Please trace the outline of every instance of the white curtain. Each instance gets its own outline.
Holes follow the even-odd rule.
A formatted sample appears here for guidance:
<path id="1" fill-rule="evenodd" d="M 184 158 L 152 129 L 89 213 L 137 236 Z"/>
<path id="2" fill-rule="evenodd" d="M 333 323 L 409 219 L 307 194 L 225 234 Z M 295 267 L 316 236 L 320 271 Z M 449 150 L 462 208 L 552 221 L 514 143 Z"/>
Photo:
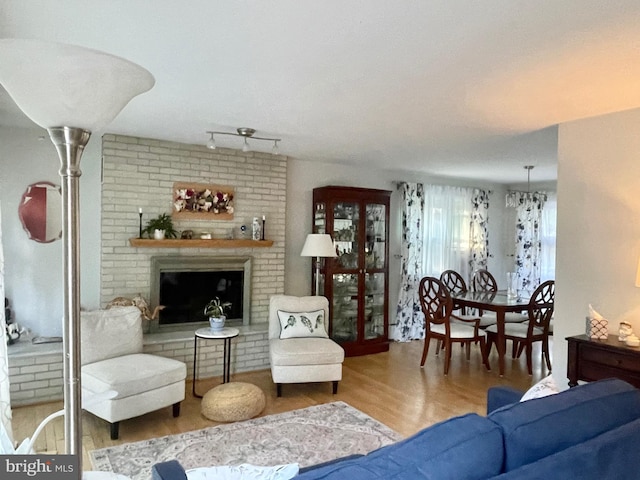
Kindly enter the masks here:
<path id="1" fill-rule="evenodd" d="M 540 233 L 541 239 L 540 266 L 540 281 L 555 280 L 556 233 L 557 201 L 557 193 L 547 193 L 547 199 L 542 210 Z"/>
<path id="2" fill-rule="evenodd" d="M 469 278 L 469 264 L 471 252 L 471 233 L 470 229 L 473 192 L 473 188 L 468 188 L 438 185 L 427 185 L 425 189 L 425 267 L 424 271 L 425 275 L 438 277 L 444 270 L 451 269 L 455 270 L 465 278 Z"/>
<path id="3" fill-rule="evenodd" d="M 541 258 L 541 231 L 542 213 L 547 197 L 544 192 L 509 192 L 507 196 L 507 205 L 515 205 L 516 211 L 516 229 L 515 240 L 516 244 L 515 263 L 518 282 L 517 289 L 531 292 L 540 284 L 541 272 L 540 264 Z"/>
<path id="4" fill-rule="evenodd" d="M 10 403 L 10 394 L 9 371 L 7 351 L 7 338 L 4 302 L 5 295 L 4 290 L 4 260 L 2 244 L 2 233 L 1 210 L 0 211 L 0 297 L 3 301 L 3 305 L 0 314 L 0 423 L 11 440 L 13 440 L 11 422 L 12 415 Z"/>
<path id="5" fill-rule="evenodd" d="M 398 186 L 402 193 L 403 200 L 402 223 L 402 240 L 401 251 L 402 255 L 401 266 L 401 284 L 398 301 L 395 327 L 390 330 L 390 338 L 400 341 L 408 341 L 424 337 L 424 318 L 421 310 L 418 292 L 419 283 L 423 275 L 424 197 L 422 184 L 402 183 Z"/>

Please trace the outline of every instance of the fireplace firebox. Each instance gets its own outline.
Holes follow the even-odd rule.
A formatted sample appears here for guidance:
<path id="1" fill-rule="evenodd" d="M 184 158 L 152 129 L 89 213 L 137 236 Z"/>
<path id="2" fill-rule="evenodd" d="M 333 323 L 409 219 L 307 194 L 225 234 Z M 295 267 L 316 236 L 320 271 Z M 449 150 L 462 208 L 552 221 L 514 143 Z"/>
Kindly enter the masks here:
<path id="1" fill-rule="evenodd" d="M 250 320 L 251 290 L 251 257 L 193 256 L 189 257 L 175 256 L 160 256 L 151 258 L 150 300 L 152 305 L 164 305 L 158 317 L 150 323 L 149 332 L 157 332 L 170 329 L 191 328 L 207 324 L 208 320 L 203 311 L 204 307 L 211 299 L 218 297 L 222 303 L 228 302 L 232 305 L 227 310 L 227 325 L 248 325 Z"/>

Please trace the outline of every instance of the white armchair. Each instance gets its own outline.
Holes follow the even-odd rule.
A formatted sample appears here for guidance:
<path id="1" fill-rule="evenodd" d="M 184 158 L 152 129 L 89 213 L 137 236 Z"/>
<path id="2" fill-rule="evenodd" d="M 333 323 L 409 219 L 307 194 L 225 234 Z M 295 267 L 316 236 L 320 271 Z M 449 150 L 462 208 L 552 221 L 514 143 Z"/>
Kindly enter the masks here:
<path id="1" fill-rule="evenodd" d="M 180 403 L 185 397 L 186 366 L 183 362 L 159 356 L 142 353 L 143 346 L 140 310 L 134 306 L 81 313 L 81 359 L 82 363 L 81 376 L 82 389 L 96 394 L 111 390 L 118 393 L 113 397 L 84 406 L 85 410 L 111 423 L 111 440 L 119 437 L 119 421 L 139 416 L 172 405 L 174 418 L 178 416 L 180 411 Z"/>
<path id="2" fill-rule="evenodd" d="M 301 297 L 282 295 L 271 296 L 269 311 L 269 351 L 272 377 L 277 389 L 277 397 L 282 396 L 282 383 L 333 382 L 333 394 L 337 393 L 338 383 L 342 378 L 342 364 L 344 360 L 344 349 L 328 337 L 329 317 L 329 306 L 327 298 L 322 296 L 307 296 Z"/>

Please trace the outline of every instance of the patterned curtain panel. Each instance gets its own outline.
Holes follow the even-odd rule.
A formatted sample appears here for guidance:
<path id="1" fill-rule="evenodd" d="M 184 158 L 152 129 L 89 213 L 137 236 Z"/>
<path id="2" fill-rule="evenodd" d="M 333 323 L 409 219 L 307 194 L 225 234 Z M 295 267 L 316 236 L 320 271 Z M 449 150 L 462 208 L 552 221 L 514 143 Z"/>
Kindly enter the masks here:
<path id="1" fill-rule="evenodd" d="M 423 231 L 424 193 L 422 184 L 401 183 L 398 188 L 402 190 L 403 200 L 403 208 L 402 219 L 403 235 L 401 249 L 402 256 L 401 265 L 401 285 L 397 307 L 396 326 L 391 332 L 391 338 L 400 341 L 407 341 L 424 338 L 424 317 L 421 310 L 418 291 L 419 283 L 422 277 L 423 267 Z"/>
<path id="2" fill-rule="evenodd" d="M 539 192 L 509 192 L 507 198 L 507 205 L 515 205 L 516 211 L 516 257 L 515 262 L 518 281 L 518 289 L 532 292 L 540 284 L 541 268 L 540 264 L 541 256 L 541 230 L 542 211 L 547 198 L 545 193 Z"/>
<path id="3" fill-rule="evenodd" d="M 11 442 L 13 438 L 12 433 L 11 420 L 12 416 L 10 402 L 10 393 L 9 374 L 7 350 L 7 339 L 4 303 L 0 313 L 0 429 L 4 429 Z M 4 300 L 5 296 L 4 289 L 4 261 L 2 245 L 1 212 L 0 213 L 0 298 Z"/>
<path id="4" fill-rule="evenodd" d="M 479 269 L 486 269 L 489 252 L 488 227 L 489 192 L 481 189 L 473 189 L 472 206 L 470 224 L 470 248 L 469 271 L 469 278 L 466 278 L 469 286 L 471 283 L 471 278 L 474 272 Z"/>

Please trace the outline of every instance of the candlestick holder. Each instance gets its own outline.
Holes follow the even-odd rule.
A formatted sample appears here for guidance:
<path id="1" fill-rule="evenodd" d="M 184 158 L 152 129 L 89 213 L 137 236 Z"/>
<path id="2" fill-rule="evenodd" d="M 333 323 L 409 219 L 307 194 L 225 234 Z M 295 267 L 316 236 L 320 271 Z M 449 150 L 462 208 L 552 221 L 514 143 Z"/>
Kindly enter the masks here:
<path id="1" fill-rule="evenodd" d="M 142 232 L 143 234 L 142 227 L 142 219 L 143 213 L 141 212 L 139 212 L 139 237 L 137 238 L 142 238 Z"/>
<path id="2" fill-rule="evenodd" d="M 261 240 L 264 241 L 265 239 L 265 226 L 266 220 L 263 216 L 262 223 L 261 236 Z"/>

